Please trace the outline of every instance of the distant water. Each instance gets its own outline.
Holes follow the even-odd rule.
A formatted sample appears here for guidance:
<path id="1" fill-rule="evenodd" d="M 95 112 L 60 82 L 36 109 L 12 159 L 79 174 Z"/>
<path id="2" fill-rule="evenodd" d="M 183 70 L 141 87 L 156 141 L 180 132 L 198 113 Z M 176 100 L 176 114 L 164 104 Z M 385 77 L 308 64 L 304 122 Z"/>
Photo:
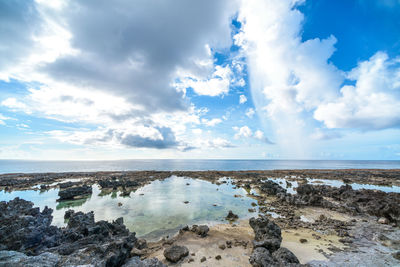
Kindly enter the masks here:
<path id="1" fill-rule="evenodd" d="M 228 171 L 241 170 L 263 170 L 286 169 L 400 169 L 400 161 L 383 161 L 361 160 L 126 160 L 104 161 L 38 161 L 16 160 L 0 160 L 0 173 L 27 173 L 50 172 L 81 172 L 104 171 L 124 171 L 147 170 L 172 171 L 175 170 L 198 171 L 203 170 L 224 170 Z"/>

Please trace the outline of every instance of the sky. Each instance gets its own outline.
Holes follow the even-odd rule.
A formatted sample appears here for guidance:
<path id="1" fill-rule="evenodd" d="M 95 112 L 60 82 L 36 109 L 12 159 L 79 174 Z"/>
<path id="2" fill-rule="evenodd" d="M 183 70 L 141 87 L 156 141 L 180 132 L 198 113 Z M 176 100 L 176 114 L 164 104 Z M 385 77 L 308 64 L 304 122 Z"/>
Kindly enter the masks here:
<path id="1" fill-rule="evenodd" d="M 156 159 L 303 159 L 344 160 L 349 159 L 400 160 L 400 0 L 207 0 L 197 1 L 175 0 L 118 0 L 114 1 L 100 0 L 77 1 L 55 0 L 0 0 L 0 159 L 71 160 Z"/>

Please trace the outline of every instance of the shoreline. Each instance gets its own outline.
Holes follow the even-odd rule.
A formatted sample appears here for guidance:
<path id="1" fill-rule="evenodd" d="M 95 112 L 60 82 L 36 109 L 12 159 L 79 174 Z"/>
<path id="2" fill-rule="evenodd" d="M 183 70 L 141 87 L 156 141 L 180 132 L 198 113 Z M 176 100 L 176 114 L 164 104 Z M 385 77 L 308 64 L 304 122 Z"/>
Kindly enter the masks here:
<path id="1" fill-rule="evenodd" d="M 188 177 L 213 183 L 218 186 L 222 183 L 220 179 L 226 177 L 232 178 L 232 185 L 246 190 L 249 196 L 256 200 L 260 218 L 264 217 L 278 225 L 282 232 L 282 246 L 291 250 L 301 263 L 311 266 L 352 266 L 363 263 L 369 266 L 383 264 L 394 266 L 400 263 L 399 255 L 400 247 L 400 194 L 367 189 L 352 189 L 351 184 L 366 184 L 397 189 L 400 184 L 400 169 L 365 169 L 313 170 L 237 171 L 171 171 L 81 172 L 24 174 L 8 174 L 0 175 L 0 190 L 10 191 L 21 190 L 47 190 L 66 186 L 61 190 L 66 190 L 99 184 L 103 190 L 125 192 L 131 192 L 156 180 L 163 180 L 171 176 Z M 245 266 L 244 262 L 251 266 L 249 260 L 255 252 L 252 243 L 254 236 L 253 230 L 247 222 L 239 219 L 238 223 L 228 224 L 224 223 L 212 225 L 206 238 L 199 238 L 191 232 L 180 232 L 175 236 L 162 239 L 157 242 L 148 242 L 148 247 L 134 252 L 130 252 L 130 256 L 139 256 L 141 260 L 157 258 L 160 263 L 176 266 L 164 258 L 163 251 L 173 244 L 184 245 L 194 254 L 180 260 L 177 266 L 201 266 L 201 257 L 207 256 L 207 264 L 218 266 L 229 266 L 236 261 Z M 233 231 L 241 231 L 236 238 L 239 245 L 230 250 L 217 248 L 221 242 L 234 240 L 228 235 Z M 341 181 L 338 186 L 324 185 L 324 181 Z M 313 180 L 324 180 L 318 183 Z M 219 255 L 221 259 L 214 259 Z M 247 242 L 245 247 L 243 242 Z"/>

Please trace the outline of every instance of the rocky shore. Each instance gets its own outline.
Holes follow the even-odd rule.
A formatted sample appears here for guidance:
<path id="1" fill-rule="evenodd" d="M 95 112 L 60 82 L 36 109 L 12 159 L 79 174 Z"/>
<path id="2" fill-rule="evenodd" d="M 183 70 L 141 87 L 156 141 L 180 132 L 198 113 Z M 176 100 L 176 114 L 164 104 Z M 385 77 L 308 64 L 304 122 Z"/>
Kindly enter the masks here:
<path id="1" fill-rule="evenodd" d="M 368 189 L 356 189 L 351 185 L 362 184 L 391 187 L 400 186 L 400 170 L 278 170 L 280 171 L 206 172 L 160 172 L 156 171 L 126 172 L 19 174 L 0 175 L 0 189 L 9 192 L 16 190 L 48 190 L 57 187 L 59 201 L 79 199 L 93 193 L 92 185 L 96 184 L 105 192 L 118 191 L 126 195 L 155 180 L 163 180 L 173 175 L 205 180 L 217 184 L 222 184 L 221 178 L 231 177 L 233 186 L 244 188 L 254 200 L 259 211 L 258 216 L 245 221 L 230 212 L 226 215 L 226 223 L 214 226 L 198 225 L 183 227 L 177 235 L 165 237 L 155 242 L 147 242 L 128 230 L 120 217 L 112 222 L 96 221 L 93 213 L 85 213 L 69 210 L 65 212 L 66 227 L 52 226 L 52 210 L 35 208 L 33 203 L 17 198 L 8 202 L 0 201 L 0 266 L 75 266 L 79 265 L 100 266 L 307 266 L 400 266 L 400 193 Z M 311 183 L 312 179 L 340 181 L 339 186 Z"/>

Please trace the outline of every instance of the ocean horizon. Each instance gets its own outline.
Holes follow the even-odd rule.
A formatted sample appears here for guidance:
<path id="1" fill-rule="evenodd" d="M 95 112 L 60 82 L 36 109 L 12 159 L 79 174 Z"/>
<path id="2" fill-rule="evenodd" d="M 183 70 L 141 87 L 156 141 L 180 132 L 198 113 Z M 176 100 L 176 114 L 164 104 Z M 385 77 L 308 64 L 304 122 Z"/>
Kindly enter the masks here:
<path id="1" fill-rule="evenodd" d="M 0 160 L 0 174 L 15 173 L 35 173 L 58 172 L 85 172 L 108 171 L 141 171 L 145 170 L 166 171 L 205 171 L 209 170 L 230 171 L 264 170 L 301 169 L 400 169 L 400 160 L 251 160 L 229 159 L 187 159 L 183 160 L 175 159 L 136 159 L 132 160 L 92 160 L 88 161 L 80 160 L 66 161 L 56 160 L 52 161 L 48 160 Z"/>

